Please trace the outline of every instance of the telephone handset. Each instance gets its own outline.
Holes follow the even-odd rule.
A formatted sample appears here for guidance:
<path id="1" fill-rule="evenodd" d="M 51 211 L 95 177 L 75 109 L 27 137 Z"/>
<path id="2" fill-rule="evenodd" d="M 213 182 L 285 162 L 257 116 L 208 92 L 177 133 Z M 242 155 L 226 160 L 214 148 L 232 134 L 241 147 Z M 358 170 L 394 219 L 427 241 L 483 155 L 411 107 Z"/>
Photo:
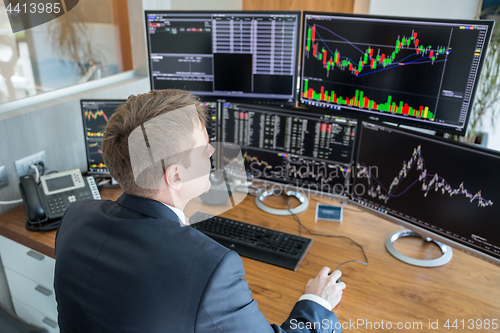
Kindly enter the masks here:
<path id="1" fill-rule="evenodd" d="M 20 182 L 20 188 L 21 194 L 29 221 L 38 221 L 45 222 L 47 221 L 47 217 L 41 201 L 38 194 L 38 187 L 33 176 L 31 175 L 26 175 L 21 177 Z"/>
<path id="2" fill-rule="evenodd" d="M 32 175 L 27 175 L 20 178 L 20 190 L 28 218 L 26 225 L 27 230 L 39 231 L 52 230 L 57 228 L 59 221 L 71 203 L 80 199 L 101 199 L 98 189 L 92 176 L 84 177 L 81 174 L 79 169 L 72 170 L 46 175 L 40 177 L 40 185 L 38 185 Z"/>

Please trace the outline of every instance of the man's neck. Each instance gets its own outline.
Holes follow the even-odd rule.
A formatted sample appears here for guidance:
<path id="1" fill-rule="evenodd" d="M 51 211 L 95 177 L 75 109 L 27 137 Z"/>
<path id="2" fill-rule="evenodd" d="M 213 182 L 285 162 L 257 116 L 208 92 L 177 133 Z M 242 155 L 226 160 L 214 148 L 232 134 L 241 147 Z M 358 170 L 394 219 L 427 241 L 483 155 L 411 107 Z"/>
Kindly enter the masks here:
<path id="1" fill-rule="evenodd" d="M 180 209 L 182 211 L 184 210 L 186 203 L 184 202 L 177 196 L 171 192 L 160 190 L 158 194 L 155 198 L 152 198 L 155 200 L 176 208 Z"/>

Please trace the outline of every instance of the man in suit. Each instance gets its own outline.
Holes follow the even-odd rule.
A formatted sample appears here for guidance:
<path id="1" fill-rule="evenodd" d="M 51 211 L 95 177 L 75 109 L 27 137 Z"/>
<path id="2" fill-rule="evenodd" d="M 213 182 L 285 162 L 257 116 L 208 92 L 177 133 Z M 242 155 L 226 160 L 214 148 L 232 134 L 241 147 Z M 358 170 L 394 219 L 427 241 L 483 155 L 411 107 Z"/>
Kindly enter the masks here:
<path id="1" fill-rule="evenodd" d="M 315 278 L 308 281 L 304 294 L 295 305 L 288 319 L 280 326 L 269 324 L 253 299 L 244 276 L 244 267 L 239 255 L 188 226 L 183 210 L 187 202 L 209 189 L 210 156 L 213 152 L 205 127 L 206 118 L 204 110 L 195 96 L 181 90 L 163 90 L 130 97 L 126 103 L 118 108 L 105 128 L 102 146 L 103 157 L 111 174 L 123 188 L 124 193 L 116 202 L 81 200 L 71 205 L 62 220 L 56 238 L 56 267 L 54 284 L 58 306 L 58 320 L 61 333 L 120 332 L 170 332 L 174 333 L 193 332 L 213 333 L 238 332 L 270 333 L 275 332 L 341 332 L 340 324 L 332 310 L 340 301 L 345 284 L 337 281 L 342 273 L 324 267 Z"/>

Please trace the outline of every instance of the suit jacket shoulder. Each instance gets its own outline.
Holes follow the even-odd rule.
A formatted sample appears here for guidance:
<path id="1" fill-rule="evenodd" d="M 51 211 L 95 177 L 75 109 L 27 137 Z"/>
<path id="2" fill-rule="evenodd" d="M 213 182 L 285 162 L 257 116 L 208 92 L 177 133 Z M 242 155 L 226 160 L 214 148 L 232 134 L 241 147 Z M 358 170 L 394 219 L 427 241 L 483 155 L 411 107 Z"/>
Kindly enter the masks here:
<path id="1" fill-rule="evenodd" d="M 135 332 L 139 331 L 156 332 L 194 332 L 196 313 L 204 291 L 213 272 L 228 250 L 191 227 L 182 227 L 176 215 L 161 203 L 124 194 L 117 202 L 105 201 L 78 201 L 71 205 L 62 221 L 56 237 L 56 256 L 55 287 L 61 332 Z"/>

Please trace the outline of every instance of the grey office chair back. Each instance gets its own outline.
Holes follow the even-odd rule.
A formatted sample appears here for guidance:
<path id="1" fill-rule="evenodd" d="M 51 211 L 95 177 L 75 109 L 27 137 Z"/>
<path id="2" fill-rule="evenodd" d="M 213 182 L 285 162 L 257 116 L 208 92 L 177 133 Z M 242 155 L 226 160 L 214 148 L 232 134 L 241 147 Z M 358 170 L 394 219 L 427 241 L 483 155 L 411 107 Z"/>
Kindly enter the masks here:
<path id="1" fill-rule="evenodd" d="M 5 333 L 49 333 L 45 328 L 43 328 L 29 324 L 20 318 L 14 313 L 8 309 L 2 304 L 0 302 L 0 332 Z"/>

